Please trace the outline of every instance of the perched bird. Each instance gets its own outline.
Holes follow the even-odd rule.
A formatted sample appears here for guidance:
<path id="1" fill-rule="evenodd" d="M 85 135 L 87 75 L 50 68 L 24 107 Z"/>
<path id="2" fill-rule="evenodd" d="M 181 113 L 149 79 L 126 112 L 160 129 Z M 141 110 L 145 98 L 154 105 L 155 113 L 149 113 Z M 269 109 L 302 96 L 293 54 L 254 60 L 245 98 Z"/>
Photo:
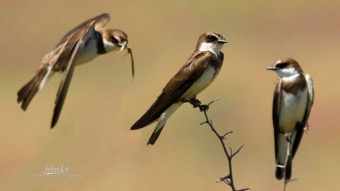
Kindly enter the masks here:
<path id="1" fill-rule="evenodd" d="M 133 130 L 145 127 L 158 120 L 159 120 L 157 125 L 147 144 L 153 145 L 156 141 L 170 116 L 185 102 L 196 97 L 199 93 L 209 86 L 218 74 L 223 64 L 224 54 L 220 51 L 224 43 L 228 43 L 221 34 L 214 32 L 205 32 L 199 38 L 195 50 L 186 62 L 175 75 L 166 85 L 158 98 L 147 111 L 131 128 Z"/>
<path id="2" fill-rule="evenodd" d="M 86 21 L 74 28 L 63 37 L 54 49 L 44 56 L 42 62 L 35 75 L 30 81 L 19 90 L 17 99 L 18 103 L 22 103 L 21 108 L 25 111 L 36 94 L 46 83 L 52 76 L 55 72 L 59 72 L 63 73 L 56 100 L 51 126 L 53 129 L 57 122 L 65 99 L 75 66 L 89 62 L 99 55 L 114 51 L 119 51 L 127 49 L 131 56 L 132 66 L 132 75 L 134 75 L 134 63 L 131 49 L 127 46 L 128 42 L 128 38 L 126 33 L 120 30 L 114 29 L 108 29 L 104 28 L 110 19 L 110 14 L 101 14 Z"/>
<path id="3" fill-rule="evenodd" d="M 287 58 L 282 60 L 277 61 L 274 66 L 267 67 L 268 70 L 274 71 L 278 74 L 279 78 L 276 82 L 273 103 L 273 110 L 272 114 L 274 130 L 276 167 L 276 178 L 280 180 L 281 179 L 290 180 L 292 172 L 292 161 L 298 148 L 304 132 L 304 127 L 308 125 L 308 120 L 314 100 L 314 92 L 313 81 L 309 74 L 304 75 L 303 71 L 297 61 L 290 58 Z"/>

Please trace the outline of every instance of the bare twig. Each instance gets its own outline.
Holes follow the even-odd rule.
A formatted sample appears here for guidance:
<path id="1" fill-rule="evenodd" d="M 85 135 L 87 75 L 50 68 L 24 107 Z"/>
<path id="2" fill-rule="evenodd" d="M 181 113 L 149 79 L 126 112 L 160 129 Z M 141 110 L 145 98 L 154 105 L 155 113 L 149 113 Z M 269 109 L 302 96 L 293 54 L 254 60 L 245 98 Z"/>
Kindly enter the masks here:
<path id="1" fill-rule="evenodd" d="M 287 184 L 293 181 L 296 181 L 298 179 L 294 178 L 296 179 L 292 179 L 286 180 L 284 182 L 284 187 L 283 191 L 286 191 L 286 188 Z"/>
<path id="2" fill-rule="evenodd" d="M 209 125 L 211 129 L 218 138 L 219 139 L 222 146 L 225 154 L 228 160 L 229 172 L 228 176 L 220 177 L 220 179 L 216 182 L 223 182 L 231 187 L 232 191 L 248 191 L 252 189 L 250 188 L 246 188 L 238 190 L 235 187 L 233 175 L 232 166 L 232 161 L 233 157 L 237 155 L 243 147 L 245 145 L 243 145 L 236 150 L 237 151 L 233 153 L 231 148 L 228 149 L 230 149 L 229 153 L 228 151 L 224 141 L 225 140 L 227 135 L 232 133 L 233 131 L 228 132 L 221 136 L 214 127 L 212 122 L 213 121 L 209 119 L 207 112 L 211 104 L 219 100 L 221 98 L 219 97 L 207 104 L 201 104 L 201 102 L 197 99 L 195 98 L 188 100 L 185 101 L 188 102 L 195 108 L 197 107 L 199 108 L 202 113 L 203 111 L 206 120 L 199 125 L 205 124 Z"/>

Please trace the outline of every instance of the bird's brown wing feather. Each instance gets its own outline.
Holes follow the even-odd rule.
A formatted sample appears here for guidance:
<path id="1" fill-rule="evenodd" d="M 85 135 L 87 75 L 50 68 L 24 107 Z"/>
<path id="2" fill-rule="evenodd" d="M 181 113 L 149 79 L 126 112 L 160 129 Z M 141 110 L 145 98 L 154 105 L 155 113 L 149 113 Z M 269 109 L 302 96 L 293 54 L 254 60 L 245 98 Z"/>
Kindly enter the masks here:
<path id="1" fill-rule="evenodd" d="M 76 56 L 77 56 L 78 52 L 84 48 L 84 44 L 83 39 L 87 39 L 87 35 L 92 35 L 95 31 L 95 26 L 99 24 L 99 25 L 104 26 L 108 22 L 110 18 L 108 14 L 103 14 L 96 17 L 90 19 L 86 21 L 72 30 L 60 41 L 59 46 L 63 46 L 63 50 L 58 58 L 54 67 L 57 70 L 62 70 L 63 74 L 61 82 L 58 91 L 53 115 L 52 119 L 51 128 L 55 126 L 57 122 L 63 106 L 64 101 L 66 97 L 69 85 L 71 81 L 75 65 L 74 61 Z"/>
<path id="2" fill-rule="evenodd" d="M 309 74 L 306 74 L 305 76 L 307 84 L 308 91 L 307 104 L 306 110 L 304 118 L 303 123 L 307 124 L 308 120 L 311 110 L 314 100 L 314 88 L 313 81 Z"/>
<path id="3" fill-rule="evenodd" d="M 53 128 L 56 124 L 58 120 L 64 103 L 67 93 L 73 74 L 75 65 L 73 62 L 74 62 L 75 55 L 76 55 L 80 45 L 80 43 L 76 43 L 78 44 L 74 47 L 74 50 L 69 60 L 69 62 L 66 69 L 65 68 L 64 73 L 62 77 L 58 91 L 56 100 L 55 101 L 55 105 L 52 120 L 51 124 L 51 128 Z"/>
<path id="4" fill-rule="evenodd" d="M 281 99 L 282 90 L 281 86 L 282 84 L 282 80 L 280 77 L 275 83 L 274 97 L 273 102 L 273 108 L 272 115 L 274 130 L 275 153 L 275 160 L 277 164 L 278 165 L 284 165 L 279 162 L 280 161 L 279 156 L 280 148 L 280 144 L 284 144 L 282 143 L 283 137 L 284 136 L 281 131 L 280 133 L 279 120 L 280 115 Z M 284 176 L 284 169 L 278 166 L 276 167 L 276 172 L 275 174 L 277 179 L 281 180 Z"/>
<path id="5" fill-rule="evenodd" d="M 104 14 L 97 16 L 88 20 L 81 24 L 76 27 L 64 36 L 62 40 L 58 43 L 57 48 L 58 46 L 62 47 L 61 53 L 57 60 L 55 66 L 54 64 L 54 69 L 57 70 L 63 70 L 67 67 L 68 61 L 69 58 L 72 53 L 72 51 L 80 39 L 82 38 L 86 39 L 85 35 L 95 31 L 95 28 L 99 26 L 103 26 L 104 27 L 106 23 L 110 20 L 110 18 L 108 14 Z"/>
<path id="6" fill-rule="evenodd" d="M 57 45 L 57 47 L 70 39 L 76 33 L 78 33 L 88 26 L 91 26 L 94 22 L 98 24 L 96 25 L 103 28 L 110 20 L 110 15 L 106 13 L 99 15 L 89 19 L 80 24 L 74 28 L 66 34 L 63 37 L 59 42 Z"/>
<path id="7" fill-rule="evenodd" d="M 304 117 L 302 122 L 296 124 L 296 131 L 292 140 L 292 146 L 291 151 L 292 157 L 294 157 L 301 141 L 304 131 L 304 127 L 307 125 L 309 116 L 311 111 L 312 106 L 314 101 L 314 90 L 313 81 L 311 77 L 307 74 L 305 77 L 307 85 L 308 94 L 307 95 L 307 104 Z"/>
<path id="8" fill-rule="evenodd" d="M 277 161 L 279 150 L 279 139 L 278 137 L 280 132 L 279 129 L 279 114 L 281 103 L 281 88 L 282 80 L 280 79 L 278 79 L 275 83 L 274 97 L 273 102 L 273 108 L 272 115 L 274 130 L 275 149 L 275 155 Z"/>

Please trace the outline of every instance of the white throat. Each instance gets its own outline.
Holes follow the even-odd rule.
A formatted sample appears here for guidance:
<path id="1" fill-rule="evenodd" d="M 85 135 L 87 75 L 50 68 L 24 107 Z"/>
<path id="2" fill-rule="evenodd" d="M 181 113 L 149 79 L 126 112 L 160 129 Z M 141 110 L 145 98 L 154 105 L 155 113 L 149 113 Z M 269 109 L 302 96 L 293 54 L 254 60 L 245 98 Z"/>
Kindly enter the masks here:
<path id="1" fill-rule="evenodd" d="M 223 45 L 222 43 L 210 43 L 205 42 L 201 43 L 201 44 L 199 48 L 199 51 L 209 51 L 215 54 L 218 54 L 220 51 Z"/>
<path id="2" fill-rule="evenodd" d="M 119 51 L 120 51 L 125 48 L 123 47 L 119 47 L 113 44 L 112 42 L 108 41 L 104 38 L 103 39 L 104 47 L 107 52 L 114 51 L 114 52 Z"/>
<path id="3" fill-rule="evenodd" d="M 289 80 L 294 79 L 298 77 L 300 75 L 298 71 L 295 70 L 295 68 L 283 68 L 285 69 L 277 70 L 278 75 L 282 78 Z"/>

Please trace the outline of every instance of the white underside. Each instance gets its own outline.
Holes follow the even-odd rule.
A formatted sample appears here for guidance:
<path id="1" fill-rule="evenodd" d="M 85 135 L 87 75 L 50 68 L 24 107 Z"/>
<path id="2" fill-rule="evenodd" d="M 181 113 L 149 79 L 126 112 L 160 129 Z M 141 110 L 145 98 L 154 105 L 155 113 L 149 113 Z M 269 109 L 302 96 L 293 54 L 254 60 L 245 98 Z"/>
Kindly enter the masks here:
<path id="1" fill-rule="evenodd" d="M 302 122 L 303 118 L 304 117 L 307 105 L 307 88 L 305 91 L 301 92 L 296 96 L 292 94 L 282 91 L 282 97 L 281 104 L 280 108 L 281 108 L 279 119 L 280 119 L 279 123 L 280 127 L 282 127 L 281 131 L 287 133 L 293 130 L 297 122 Z"/>
<path id="2" fill-rule="evenodd" d="M 75 64 L 78 65 L 84 64 L 92 60 L 98 56 L 97 49 L 97 39 L 95 38 L 90 38 L 87 43 L 86 46 L 87 47 L 80 47 L 79 53 L 75 59 Z"/>
<path id="3" fill-rule="evenodd" d="M 182 104 L 182 102 L 178 102 L 173 104 L 165 110 L 161 115 L 159 119 L 159 121 L 154 131 L 155 133 L 162 129 L 162 128 L 165 124 L 169 118 Z"/>
<path id="4" fill-rule="evenodd" d="M 286 138 L 284 134 L 279 133 L 277 136 L 277 139 L 279 140 L 276 140 L 279 144 L 277 160 L 277 164 L 284 165 L 285 165 L 288 153 L 287 148 L 288 150 L 288 143 Z M 292 148 L 291 146 L 290 148 Z"/>

